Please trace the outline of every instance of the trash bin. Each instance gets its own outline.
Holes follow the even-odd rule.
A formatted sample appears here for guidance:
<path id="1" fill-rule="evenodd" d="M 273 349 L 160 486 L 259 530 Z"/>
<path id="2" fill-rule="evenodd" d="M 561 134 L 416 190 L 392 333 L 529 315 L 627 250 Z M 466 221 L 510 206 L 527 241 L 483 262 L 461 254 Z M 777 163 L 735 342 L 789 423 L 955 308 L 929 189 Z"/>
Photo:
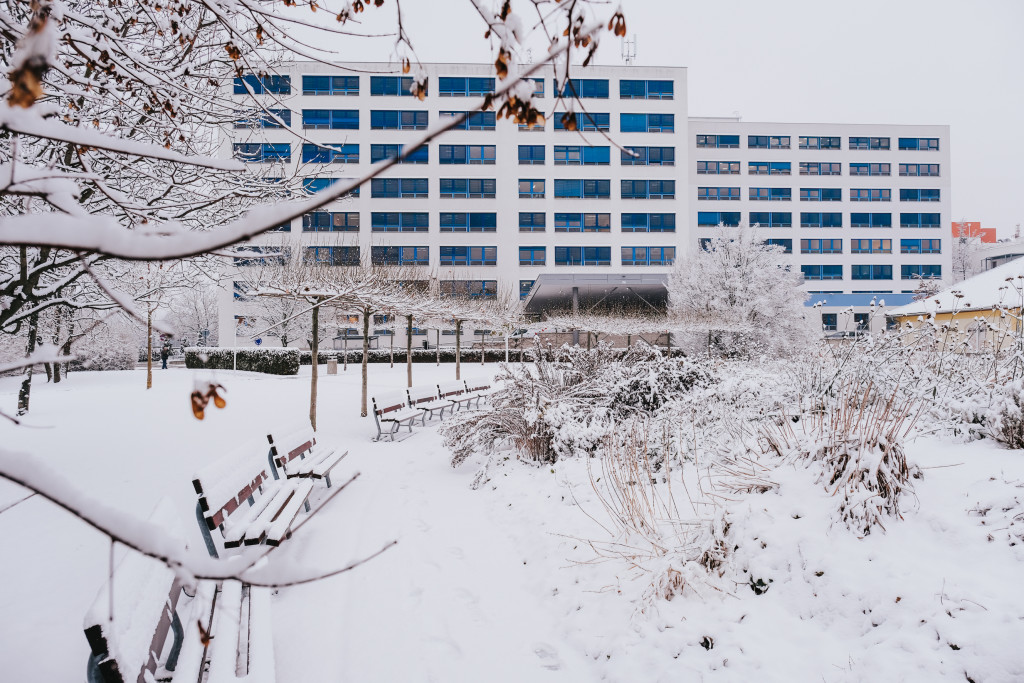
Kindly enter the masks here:
<path id="1" fill-rule="evenodd" d="M 327 375 L 338 375 L 338 364 L 337 359 L 332 359 L 327 361 Z"/>
<path id="2" fill-rule="evenodd" d="M 423 348 L 425 349 L 429 349 L 429 344 L 427 340 L 424 340 L 423 343 Z"/>

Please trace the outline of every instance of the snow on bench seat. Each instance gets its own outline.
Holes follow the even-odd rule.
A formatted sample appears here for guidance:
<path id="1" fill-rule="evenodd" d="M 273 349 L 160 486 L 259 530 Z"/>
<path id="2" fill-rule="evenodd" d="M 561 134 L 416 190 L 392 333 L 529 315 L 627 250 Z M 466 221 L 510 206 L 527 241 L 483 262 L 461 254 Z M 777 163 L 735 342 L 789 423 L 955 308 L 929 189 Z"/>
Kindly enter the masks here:
<path id="1" fill-rule="evenodd" d="M 267 437 L 270 444 L 274 465 L 289 478 L 307 478 L 324 480 L 329 489 L 331 485 L 330 473 L 337 464 L 348 455 L 348 451 L 337 452 L 333 449 L 325 449 L 317 446 L 315 434 L 310 427 L 306 426 L 283 433 L 284 436 L 275 437 L 269 433 Z"/>
<path id="2" fill-rule="evenodd" d="M 462 405 L 468 406 L 478 398 L 468 395 L 465 382 L 458 379 L 458 381 L 447 382 L 438 384 L 438 390 L 441 399 L 451 402 L 453 409 L 461 409 Z"/>
<path id="3" fill-rule="evenodd" d="M 407 425 L 411 434 L 413 421 L 422 415 L 422 411 L 410 408 L 408 404 L 408 396 L 406 392 L 392 392 L 372 398 L 373 408 L 378 434 L 375 440 L 379 440 L 384 436 L 388 436 L 393 442 L 395 434 L 401 426 Z M 385 434 L 380 425 L 385 422 L 390 423 L 391 430 Z"/>
<path id="4" fill-rule="evenodd" d="M 424 385 L 411 387 L 407 389 L 407 394 L 410 408 L 411 407 L 422 411 L 422 423 L 424 426 L 428 416 L 432 419 L 435 412 L 439 412 L 443 419 L 444 410 L 453 408 L 451 402 L 440 398 L 437 385 Z"/>

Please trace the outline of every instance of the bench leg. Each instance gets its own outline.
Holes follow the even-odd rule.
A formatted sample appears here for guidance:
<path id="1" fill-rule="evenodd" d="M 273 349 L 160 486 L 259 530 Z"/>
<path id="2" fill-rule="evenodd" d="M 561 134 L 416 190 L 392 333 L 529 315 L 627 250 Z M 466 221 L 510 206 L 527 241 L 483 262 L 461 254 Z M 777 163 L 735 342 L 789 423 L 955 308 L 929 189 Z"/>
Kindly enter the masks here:
<path id="1" fill-rule="evenodd" d="M 174 671 L 176 666 L 184 638 L 184 631 L 177 611 L 174 611 L 171 626 L 173 634 L 173 642 L 164 667 L 169 671 Z"/>
<path id="2" fill-rule="evenodd" d="M 196 508 L 196 513 L 200 528 L 208 551 L 213 558 L 219 558 L 217 550 L 210 531 L 207 525 L 207 521 L 203 513 L 203 511 L 199 503 L 197 501 Z"/>

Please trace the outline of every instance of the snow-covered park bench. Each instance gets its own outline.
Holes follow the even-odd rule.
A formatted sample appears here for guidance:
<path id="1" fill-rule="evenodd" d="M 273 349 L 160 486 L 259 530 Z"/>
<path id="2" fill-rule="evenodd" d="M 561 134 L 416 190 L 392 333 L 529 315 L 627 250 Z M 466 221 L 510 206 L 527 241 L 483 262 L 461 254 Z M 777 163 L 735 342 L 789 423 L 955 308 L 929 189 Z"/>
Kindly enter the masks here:
<path id="1" fill-rule="evenodd" d="M 112 579 L 113 593 L 109 582 L 104 584 L 85 618 L 84 629 L 91 651 L 87 671 L 87 682 L 92 683 L 132 683 L 145 680 L 147 673 L 157 680 L 170 680 L 167 673 L 175 670 L 182 647 L 184 633 L 178 611 L 182 596 L 182 586 L 172 570 L 157 561 L 130 550 L 115 569 Z M 178 521 L 172 506 L 164 498 L 158 504 L 150 520 L 165 529 L 173 528 Z"/>
<path id="2" fill-rule="evenodd" d="M 219 556 L 213 532 L 219 530 L 219 542 L 225 548 L 262 544 L 276 546 L 289 536 L 292 524 L 302 506 L 309 510 L 307 499 L 314 485 L 310 478 L 296 478 L 278 477 L 272 466 L 273 454 L 267 454 L 268 445 L 262 441 L 239 449 L 205 467 L 194 476 L 193 485 L 199 497 L 196 509 L 197 519 L 209 552 L 214 558 Z"/>
<path id="3" fill-rule="evenodd" d="M 285 432 L 279 432 L 277 437 L 269 433 L 267 437 L 270 444 L 272 462 L 278 473 L 283 473 L 286 479 L 302 479 L 323 480 L 329 489 L 331 485 L 330 472 L 348 455 L 348 451 L 338 452 L 334 449 L 328 449 L 317 445 L 315 433 L 308 424 Z"/>
<path id="4" fill-rule="evenodd" d="M 465 382 L 467 392 L 466 397 L 477 401 L 477 407 L 479 407 L 481 401 L 486 400 L 493 392 L 492 381 L 486 378 L 469 378 Z"/>
<path id="5" fill-rule="evenodd" d="M 438 384 L 438 393 L 441 399 L 448 401 L 452 406 L 454 410 L 459 410 L 464 406 L 468 408 L 474 401 L 478 401 L 478 397 L 473 395 L 469 395 L 467 390 L 465 381 L 458 380 L 455 381 Z"/>
<path id="6" fill-rule="evenodd" d="M 452 403 L 440 397 L 437 385 L 424 385 L 407 388 L 409 406 L 422 412 L 422 425 L 428 418 L 432 420 L 436 411 L 442 419 L 446 409 L 452 409 Z"/>
<path id="7" fill-rule="evenodd" d="M 378 441 L 386 436 L 393 441 L 395 435 L 403 425 L 408 427 L 411 434 L 413 422 L 422 415 L 422 411 L 409 407 L 407 393 L 403 391 L 384 394 L 372 398 L 374 416 L 378 434 L 374 440 Z M 390 429 L 386 432 L 382 431 L 382 424 L 386 424 Z"/>

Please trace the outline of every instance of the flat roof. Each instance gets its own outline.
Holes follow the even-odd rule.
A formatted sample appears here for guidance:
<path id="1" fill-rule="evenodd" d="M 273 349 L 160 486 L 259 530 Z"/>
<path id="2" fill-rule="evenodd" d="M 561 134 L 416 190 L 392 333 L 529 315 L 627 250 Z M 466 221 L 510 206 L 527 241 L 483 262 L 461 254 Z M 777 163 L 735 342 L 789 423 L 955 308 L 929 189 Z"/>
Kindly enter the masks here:
<path id="1" fill-rule="evenodd" d="M 619 273 L 613 274 L 563 273 L 543 273 L 538 276 L 524 302 L 524 310 L 529 313 L 571 310 L 574 288 L 576 288 L 580 309 L 584 310 L 601 304 L 616 305 L 649 305 L 655 309 L 664 310 L 667 302 L 666 274 Z"/>

